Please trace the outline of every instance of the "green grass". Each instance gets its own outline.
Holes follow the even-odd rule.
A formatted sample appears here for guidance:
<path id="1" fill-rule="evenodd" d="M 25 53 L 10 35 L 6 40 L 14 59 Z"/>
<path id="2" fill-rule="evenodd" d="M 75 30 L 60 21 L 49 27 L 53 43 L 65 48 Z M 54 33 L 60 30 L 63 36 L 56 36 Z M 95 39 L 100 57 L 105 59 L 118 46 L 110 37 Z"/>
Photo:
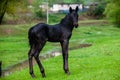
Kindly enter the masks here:
<path id="1" fill-rule="evenodd" d="M 69 68 L 70 66 L 71 75 L 69 76 L 65 75 L 62 68 L 62 56 L 60 56 L 42 61 L 43 65 L 44 65 L 47 77 L 46 80 L 62 80 L 60 79 L 67 80 L 119 80 L 120 78 L 120 41 L 120 29 L 112 26 L 113 25 L 100 26 L 102 25 L 93 25 L 95 26 L 90 25 L 87 26 L 80 26 L 79 28 L 75 29 L 74 29 L 72 37 L 70 41 L 70 47 L 76 46 L 80 44 L 87 43 L 91 43 L 92 45 L 91 47 L 74 50 L 70 51 L 69 54 Z M 3 62 L 3 68 L 10 66 L 27 59 L 27 53 L 29 49 L 27 37 L 27 32 L 29 28 L 32 24 L 28 25 L 27 24 L 25 25 L 19 25 L 11 26 L 6 25 L 4 26 L 0 26 L 0 30 L 3 30 L 2 35 L 0 33 L 0 60 L 4 61 Z M 44 78 L 42 78 L 37 65 L 35 65 L 34 67 L 35 75 L 36 73 L 36 78 L 34 79 L 31 78 L 29 74 L 28 68 L 24 69 L 20 71 L 16 71 L 16 72 L 6 77 L 2 78 L 2 80 L 6 79 L 7 80 L 37 80 L 42 79 L 44 80 Z M 46 53 L 47 51 L 60 49 L 60 45 L 59 44 L 47 43 L 42 53 Z M 2 29 L 6 29 L 7 28 L 13 28 L 11 29 L 17 31 L 15 32 L 14 31 L 10 34 L 4 34 L 3 36 L 4 30 Z M 12 34 L 15 33 L 16 33 L 17 34 Z M 57 48 L 56 46 L 57 44 Z"/>
<path id="2" fill-rule="evenodd" d="M 28 29 L 34 24 L 25 24 L 23 25 L 4 25 L 0 26 L 0 56 L 1 54 L 0 59 L 1 62 L 2 60 L 2 68 L 5 69 L 10 67 L 11 66 L 21 62 L 28 59 L 27 56 L 27 54 L 29 50 L 29 45 L 27 35 Z M 54 47 L 54 44 L 52 45 L 48 43 L 47 42 L 47 47 L 46 45 L 42 52 L 43 53 L 41 54 L 46 53 L 51 50 L 58 49 L 59 45 L 58 47 Z"/>
<path id="3" fill-rule="evenodd" d="M 3 79 L 10 80 L 14 80 L 12 79 L 19 80 L 53 80 L 119 80 L 120 78 L 120 47 L 120 42 L 119 44 L 120 39 L 119 37 L 114 38 L 110 37 L 108 40 L 104 41 L 101 40 L 105 40 L 103 39 L 96 39 L 95 43 L 91 47 L 74 50 L 70 51 L 69 56 L 69 68 L 70 66 L 71 75 L 67 76 L 69 75 L 64 74 L 62 67 L 62 56 L 60 56 L 46 60 L 42 61 L 43 65 L 44 65 L 47 77 L 45 79 L 41 77 L 41 75 L 39 71 L 39 69 L 37 65 L 34 66 L 34 70 L 36 77 L 37 78 L 32 79 L 29 74 L 28 68 L 25 69 L 20 71 L 17 71 L 9 76 L 1 79 L 5 80 Z M 98 42 L 101 41 L 103 41 L 100 43 Z M 20 77 L 15 77 L 18 76 Z"/>
<path id="4" fill-rule="evenodd" d="M 27 37 L 5 37 L 1 39 L 0 42 L 0 46 L 1 44 L 0 48 L 0 52 L 1 56 L 0 55 L 0 60 L 2 60 L 3 64 L 2 65 L 3 69 L 9 68 L 8 67 L 23 61 L 27 59 L 28 59 L 27 56 L 28 50 L 29 52 L 29 46 L 28 42 Z M 41 54 L 46 53 L 51 50 L 56 49 L 58 49 L 58 47 L 54 47 L 54 45 L 52 45 L 48 43 L 47 42 L 47 47 L 46 45 L 42 52 L 43 53 Z"/>

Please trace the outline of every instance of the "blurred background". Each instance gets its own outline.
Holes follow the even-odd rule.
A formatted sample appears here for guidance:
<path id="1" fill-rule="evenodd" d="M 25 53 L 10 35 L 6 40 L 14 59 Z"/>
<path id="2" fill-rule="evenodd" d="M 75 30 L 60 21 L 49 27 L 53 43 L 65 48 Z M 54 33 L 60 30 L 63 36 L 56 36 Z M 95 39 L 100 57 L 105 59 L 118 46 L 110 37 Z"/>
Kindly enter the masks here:
<path id="1" fill-rule="evenodd" d="M 117 25 L 120 25 L 120 15 L 119 17 L 120 11 L 120 1 L 112 0 L 1 0 L 0 3 L 0 24 L 18 24 L 22 23 L 37 22 L 45 22 L 49 21 L 49 23 L 60 21 L 58 20 L 62 18 L 58 18 L 56 17 L 61 17 L 65 14 L 68 13 L 68 10 L 70 6 L 74 8 L 75 6 L 79 6 L 79 12 L 80 16 L 79 19 L 81 20 L 98 19 L 105 19 L 107 17 L 109 20 Z"/>

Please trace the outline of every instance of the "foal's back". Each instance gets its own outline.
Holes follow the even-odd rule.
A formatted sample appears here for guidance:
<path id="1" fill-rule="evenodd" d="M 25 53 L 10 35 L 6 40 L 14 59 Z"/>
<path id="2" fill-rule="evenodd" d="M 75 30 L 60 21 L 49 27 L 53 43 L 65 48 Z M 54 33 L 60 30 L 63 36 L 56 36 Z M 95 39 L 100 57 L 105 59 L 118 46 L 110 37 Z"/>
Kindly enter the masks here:
<path id="1" fill-rule="evenodd" d="M 60 42 L 61 40 L 62 35 L 64 31 L 63 32 L 60 24 L 50 25 L 44 23 L 40 23 L 34 26 L 29 30 L 29 34 L 35 35 L 34 36 L 35 39 L 40 39 L 41 40 L 46 39 L 47 41 L 54 42 Z"/>

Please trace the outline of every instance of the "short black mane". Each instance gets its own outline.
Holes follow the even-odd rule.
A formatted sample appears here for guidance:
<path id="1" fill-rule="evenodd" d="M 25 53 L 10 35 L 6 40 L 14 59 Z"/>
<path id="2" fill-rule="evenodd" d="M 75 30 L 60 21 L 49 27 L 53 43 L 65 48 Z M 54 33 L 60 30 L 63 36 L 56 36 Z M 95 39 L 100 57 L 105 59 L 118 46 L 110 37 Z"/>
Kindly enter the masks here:
<path id="1" fill-rule="evenodd" d="M 70 18 L 69 14 L 70 16 L 69 12 L 60 22 L 62 24 L 66 24 L 68 21 L 68 23 L 72 22 L 70 19 Z"/>

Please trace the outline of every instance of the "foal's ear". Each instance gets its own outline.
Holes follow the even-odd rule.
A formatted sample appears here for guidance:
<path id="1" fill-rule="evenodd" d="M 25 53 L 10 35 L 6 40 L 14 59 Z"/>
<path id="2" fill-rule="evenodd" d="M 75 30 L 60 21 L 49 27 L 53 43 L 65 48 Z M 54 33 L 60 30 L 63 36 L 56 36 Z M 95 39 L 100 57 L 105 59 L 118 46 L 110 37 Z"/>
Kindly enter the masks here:
<path id="1" fill-rule="evenodd" d="M 71 13 L 73 11 L 71 7 L 70 6 L 69 11 Z"/>
<path id="2" fill-rule="evenodd" d="M 75 10 L 77 13 L 79 9 L 77 5 Z"/>

